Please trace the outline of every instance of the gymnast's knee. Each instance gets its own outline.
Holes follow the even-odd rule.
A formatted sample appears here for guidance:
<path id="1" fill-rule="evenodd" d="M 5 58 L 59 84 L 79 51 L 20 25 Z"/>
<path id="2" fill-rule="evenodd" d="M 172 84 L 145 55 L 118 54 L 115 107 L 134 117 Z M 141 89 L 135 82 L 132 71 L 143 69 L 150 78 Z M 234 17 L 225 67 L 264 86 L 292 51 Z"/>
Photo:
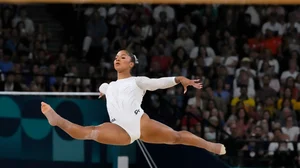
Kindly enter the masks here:
<path id="1" fill-rule="evenodd" d="M 74 138 L 77 139 L 89 140 L 93 140 L 97 141 L 97 139 L 98 139 L 100 135 L 100 131 L 94 126 L 87 126 L 89 127 L 85 127 L 86 130 L 87 128 L 85 136 L 82 138 Z"/>

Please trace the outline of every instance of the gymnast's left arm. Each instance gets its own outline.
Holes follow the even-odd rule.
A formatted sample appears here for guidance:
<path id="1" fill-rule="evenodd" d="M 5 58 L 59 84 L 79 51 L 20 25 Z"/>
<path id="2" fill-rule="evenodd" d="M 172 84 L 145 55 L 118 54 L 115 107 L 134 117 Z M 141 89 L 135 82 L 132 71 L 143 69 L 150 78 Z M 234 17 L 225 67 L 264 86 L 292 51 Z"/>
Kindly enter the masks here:
<path id="1" fill-rule="evenodd" d="M 166 89 L 174 86 L 180 83 L 183 85 L 184 89 L 184 93 L 186 92 L 187 88 L 187 86 L 192 86 L 196 88 L 201 89 L 202 87 L 200 80 L 191 80 L 186 78 L 182 76 L 177 76 L 179 77 L 168 77 L 156 78 L 140 77 L 136 77 L 136 82 L 139 87 L 144 90 L 155 91 L 153 90 L 162 89 Z"/>

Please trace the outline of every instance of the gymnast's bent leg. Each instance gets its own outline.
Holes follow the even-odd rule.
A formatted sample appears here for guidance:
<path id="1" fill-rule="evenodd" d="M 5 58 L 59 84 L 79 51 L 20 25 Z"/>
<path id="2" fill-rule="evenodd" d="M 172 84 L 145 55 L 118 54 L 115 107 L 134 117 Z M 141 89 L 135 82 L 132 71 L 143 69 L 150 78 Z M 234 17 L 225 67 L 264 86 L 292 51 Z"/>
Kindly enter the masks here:
<path id="1" fill-rule="evenodd" d="M 143 114 L 142 118 L 141 119 L 141 140 L 148 143 L 161 144 L 168 144 L 173 145 L 178 144 L 192 146 L 205 149 L 210 152 L 221 155 L 225 154 L 226 152 L 224 145 L 217 143 L 213 143 L 205 140 L 187 131 L 178 131 L 178 132 L 163 124 L 149 118 L 147 114 Z"/>
<path id="2" fill-rule="evenodd" d="M 97 143 L 116 145 L 126 145 L 130 144 L 130 137 L 124 129 L 115 124 L 109 123 L 105 123 L 98 126 L 81 126 L 73 123 L 63 118 L 56 113 L 51 107 L 51 106 L 43 102 L 41 104 L 41 110 L 44 115 L 45 115 L 49 122 L 51 126 L 57 126 L 60 128 L 72 137 L 72 138 L 80 140 L 93 140 L 99 142 Z"/>

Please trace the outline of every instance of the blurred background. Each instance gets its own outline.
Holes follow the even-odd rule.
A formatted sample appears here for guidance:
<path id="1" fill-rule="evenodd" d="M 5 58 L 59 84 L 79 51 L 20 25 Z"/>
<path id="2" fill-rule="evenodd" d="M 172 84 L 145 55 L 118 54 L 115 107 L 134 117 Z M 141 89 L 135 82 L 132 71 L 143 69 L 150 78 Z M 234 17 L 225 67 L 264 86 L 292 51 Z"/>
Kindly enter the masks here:
<path id="1" fill-rule="evenodd" d="M 210 141 L 224 143 L 227 149 L 227 155 L 220 157 L 214 156 L 203 150 L 180 146 L 146 145 L 158 167 L 188 168 L 203 167 L 261 167 L 281 167 L 289 168 L 300 167 L 299 121 L 300 117 L 300 76 L 299 71 L 300 55 L 300 6 L 276 6 L 272 5 L 254 6 L 248 5 L 240 6 L 218 5 L 153 5 L 147 4 L 125 5 L 54 4 L 44 5 L 9 5 L 1 4 L 0 9 L 0 91 L 53 92 L 97 92 L 99 84 L 117 79 L 112 64 L 116 52 L 121 49 L 126 49 L 134 53 L 140 61 L 134 72 L 135 75 L 145 75 L 152 78 L 167 76 L 184 76 L 194 79 L 201 79 L 205 88 L 201 90 L 190 89 L 184 96 L 182 86 L 147 93 L 143 102 L 143 107 L 150 117 L 166 124 L 176 130 L 187 130 Z M 40 110 L 40 100 L 45 101 L 52 105 L 58 113 L 72 121 L 82 125 L 96 125 L 108 120 L 104 101 L 92 96 L 59 96 L 20 96 L 4 95 L 0 96 L 0 168 L 49 167 L 116 167 L 116 156 L 128 156 L 132 168 L 144 168 L 149 167 L 137 145 L 133 144 L 125 147 L 106 146 L 89 141 L 75 141 L 59 129 L 50 127 Z"/>

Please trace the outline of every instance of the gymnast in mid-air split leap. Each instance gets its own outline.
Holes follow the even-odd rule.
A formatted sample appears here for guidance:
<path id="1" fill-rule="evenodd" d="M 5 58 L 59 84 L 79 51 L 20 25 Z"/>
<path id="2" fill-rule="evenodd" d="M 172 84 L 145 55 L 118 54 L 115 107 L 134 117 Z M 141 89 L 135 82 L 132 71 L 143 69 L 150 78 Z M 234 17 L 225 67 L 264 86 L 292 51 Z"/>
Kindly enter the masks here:
<path id="1" fill-rule="evenodd" d="M 114 62 L 114 67 L 118 74 L 118 80 L 108 83 L 103 83 L 99 88 L 100 96 L 106 96 L 106 101 L 108 113 L 110 118 L 110 122 L 104 123 L 98 126 L 81 126 L 71 122 L 63 118 L 54 111 L 51 106 L 43 102 L 41 104 L 41 110 L 48 120 L 50 125 L 59 127 L 68 134 L 75 139 L 82 140 L 93 140 L 99 143 L 114 145 L 128 145 L 139 139 L 147 143 L 160 144 L 167 144 L 174 145 L 181 144 L 206 149 L 206 150 L 215 154 L 222 155 L 226 153 L 224 145 L 217 143 L 209 142 L 187 131 L 176 131 L 165 125 L 149 118 L 149 116 L 145 113 L 141 107 L 143 97 L 146 91 L 153 91 L 159 89 L 164 89 L 172 87 L 180 83 L 184 86 L 184 94 L 187 90 L 187 86 L 191 86 L 197 89 L 201 89 L 202 87 L 200 80 L 191 80 L 181 76 L 175 77 L 166 77 L 153 79 L 146 77 L 135 77 L 131 75 L 131 70 L 138 62 L 136 56 L 126 50 L 122 50 L 117 53 Z"/>

